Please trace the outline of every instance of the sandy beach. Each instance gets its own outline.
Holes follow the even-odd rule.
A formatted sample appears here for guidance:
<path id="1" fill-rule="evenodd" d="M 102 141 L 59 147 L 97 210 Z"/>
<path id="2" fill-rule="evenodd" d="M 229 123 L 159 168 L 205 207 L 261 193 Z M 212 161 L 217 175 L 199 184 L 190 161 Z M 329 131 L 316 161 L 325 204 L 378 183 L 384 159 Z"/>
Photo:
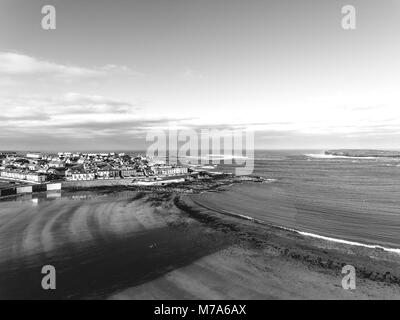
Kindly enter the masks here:
<path id="1" fill-rule="evenodd" d="M 400 256 L 383 251 L 338 244 L 302 236 L 292 232 L 224 215 L 199 205 L 199 196 L 170 193 L 148 193 L 132 191 L 103 193 L 86 191 L 81 193 L 68 193 L 58 200 L 43 200 L 36 203 L 20 200 L 3 202 L 0 211 L 0 298 L 49 299 L 322 299 L 400 299 Z M 48 293 L 40 288 L 41 267 L 46 264 L 53 264 L 57 270 L 57 290 Z M 344 264 L 353 264 L 357 271 L 357 290 L 344 290 L 341 285 L 342 276 L 341 269 Z"/>

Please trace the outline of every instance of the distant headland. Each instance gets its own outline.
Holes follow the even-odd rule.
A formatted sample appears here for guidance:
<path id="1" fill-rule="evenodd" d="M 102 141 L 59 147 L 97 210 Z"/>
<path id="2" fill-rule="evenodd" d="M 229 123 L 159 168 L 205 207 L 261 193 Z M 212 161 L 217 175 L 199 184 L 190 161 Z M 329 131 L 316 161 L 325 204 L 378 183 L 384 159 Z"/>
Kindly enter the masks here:
<path id="1" fill-rule="evenodd" d="M 363 149 L 338 149 L 336 150 L 329 150 L 325 151 L 326 156 L 327 155 L 339 156 L 352 157 L 385 157 L 400 158 L 400 151 L 377 150 Z"/>

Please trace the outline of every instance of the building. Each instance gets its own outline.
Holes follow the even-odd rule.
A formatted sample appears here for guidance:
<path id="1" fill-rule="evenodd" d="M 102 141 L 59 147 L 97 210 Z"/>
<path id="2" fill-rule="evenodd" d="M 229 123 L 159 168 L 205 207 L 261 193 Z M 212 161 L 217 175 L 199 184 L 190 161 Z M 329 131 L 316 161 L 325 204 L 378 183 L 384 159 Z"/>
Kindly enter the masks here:
<path id="1" fill-rule="evenodd" d="M 40 153 L 27 153 L 26 156 L 27 158 L 34 159 L 40 159 L 42 158 L 42 154 Z"/>
<path id="2" fill-rule="evenodd" d="M 95 173 L 93 172 L 87 172 L 80 170 L 69 170 L 71 169 L 67 170 L 66 169 L 65 174 L 66 180 L 75 181 L 86 181 L 95 180 Z"/>
<path id="3" fill-rule="evenodd" d="M 96 175 L 98 179 L 116 179 L 120 177 L 120 171 L 112 168 L 104 167 L 106 168 L 98 169 Z"/>
<path id="4" fill-rule="evenodd" d="M 21 170 L 6 170 L 2 171 L 1 174 L 0 174 L 2 178 L 12 179 L 19 180 L 26 180 L 26 175 L 25 171 Z"/>
<path id="5" fill-rule="evenodd" d="M 28 169 L 31 171 L 37 171 L 41 169 L 41 167 L 39 165 L 35 164 L 29 164 Z"/>
<path id="6" fill-rule="evenodd" d="M 169 176 L 174 175 L 183 175 L 188 174 L 188 169 L 187 167 L 175 166 L 153 166 L 155 167 L 151 167 L 151 169 L 155 175 Z"/>
<path id="7" fill-rule="evenodd" d="M 26 180 L 33 182 L 39 183 L 43 183 L 47 180 L 47 176 L 43 174 L 32 172 L 26 174 Z"/>
<path id="8" fill-rule="evenodd" d="M 53 160 L 48 163 L 48 167 L 51 168 L 56 168 L 58 169 L 63 168 L 65 167 L 65 163 L 62 161 Z"/>
<path id="9" fill-rule="evenodd" d="M 121 171 L 121 177 L 124 178 L 130 178 L 139 176 L 143 175 L 143 172 L 139 172 L 136 170 L 132 168 L 122 168 Z"/>
<path id="10" fill-rule="evenodd" d="M 30 182 L 41 183 L 45 182 L 47 180 L 47 176 L 43 174 L 39 173 L 21 170 L 3 170 L 5 171 L 1 171 L 0 176 L 3 178 L 18 180 L 25 180 Z"/>

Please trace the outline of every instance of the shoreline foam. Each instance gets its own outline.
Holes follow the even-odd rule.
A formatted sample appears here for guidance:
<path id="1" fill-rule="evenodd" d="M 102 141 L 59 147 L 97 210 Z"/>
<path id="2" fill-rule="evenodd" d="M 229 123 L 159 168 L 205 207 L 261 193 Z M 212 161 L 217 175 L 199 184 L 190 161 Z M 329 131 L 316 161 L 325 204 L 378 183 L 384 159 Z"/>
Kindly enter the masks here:
<path id="1" fill-rule="evenodd" d="M 383 250 L 389 252 L 396 253 L 400 255 L 400 248 L 391 248 L 382 246 L 378 244 L 373 244 L 363 243 L 337 238 L 329 237 L 313 233 L 303 231 L 279 225 L 276 225 L 263 220 L 259 219 L 246 215 L 236 213 L 222 209 L 212 208 L 199 202 L 200 201 L 192 200 L 195 203 L 200 206 L 212 211 L 241 219 L 247 220 L 258 224 L 265 225 L 287 231 L 294 232 L 301 235 L 306 237 L 310 237 L 324 240 L 332 242 L 355 246 L 363 247 L 373 249 L 378 249 Z"/>

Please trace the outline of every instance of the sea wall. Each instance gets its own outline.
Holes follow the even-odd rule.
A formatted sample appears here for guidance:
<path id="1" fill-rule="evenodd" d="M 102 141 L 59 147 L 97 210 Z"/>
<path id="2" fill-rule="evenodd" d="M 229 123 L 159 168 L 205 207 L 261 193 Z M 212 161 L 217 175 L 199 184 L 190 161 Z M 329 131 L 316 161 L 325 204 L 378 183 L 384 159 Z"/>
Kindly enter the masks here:
<path id="1" fill-rule="evenodd" d="M 49 183 L 47 184 L 23 185 L 16 186 L 12 186 L 5 188 L 0 189 L 0 197 L 10 196 L 14 195 L 27 194 L 39 192 L 53 191 L 62 189 L 62 184 L 60 183 Z"/>
<path id="2" fill-rule="evenodd" d="M 156 181 L 149 181 L 151 182 L 143 181 L 138 181 L 133 183 L 133 185 L 140 186 L 161 186 L 173 183 L 180 183 L 185 181 L 185 178 L 177 178 L 175 179 L 171 179 Z"/>
<path id="3" fill-rule="evenodd" d="M 62 189 L 73 188 L 87 188 L 96 187 L 119 186 L 160 186 L 169 184 L 174 183 L 184 182 L 186 177 L 187 176 L 172 176 L 159 180 L 151 181 L 147 181 L 144 179 L 107 179 L 103 180 L 77 181 L 66 181 L 62 182 Z"/>
<path id="4" fill-rule="evenodd" d="M 11 196 L 11 195 L 15 195 L 17 194 L 17 190 L 16 189 L 18 188 L 12 187 L 8 188 L 4 188 L 0 190 L 0 197 Z"/>
<path id="5" fill-rule="evenodd" d="M 16 194 L 20 194 L 31 193 L 33 192 L 33 190 L 32 186 L 20 186 L 22 187 L 17 187 L 16 190 Z"/>
<path id="6" fill-rule="evenodd" d="M 50 184 L 47 184 L 47 191 L 61 190 L 62 188 L 62 183 L 54 183 Z"/>
<path id="7" fill-rule="evenodd" d="M 62 190 L 62 189 L 85 188 L 116 186 L 151 186 L 149 185 L 160 186 L 174 183 L 185 182 L 185 176 L 176 176 L 164 179 L 150 182 L 142 179 L 137 180 L 133 179 L 111 179 L 83 181 L 65 181 L 54 183 L 27 185 L 11 186 L 7 188 L 0 189 L 0 197 L 21 194 L 25 194 L 41 192 Z"/>
<path id="8" fill-rule="evenodd" d="M 63 181 L 62 184 L 62 189 L 69 188 L 86 188 L 93 187 L 114 186 L 123 186 L 132 185 L 132 183 L 133 179 L 111 179 L 107 180 L 101 180 L 79 181 Z"/>

